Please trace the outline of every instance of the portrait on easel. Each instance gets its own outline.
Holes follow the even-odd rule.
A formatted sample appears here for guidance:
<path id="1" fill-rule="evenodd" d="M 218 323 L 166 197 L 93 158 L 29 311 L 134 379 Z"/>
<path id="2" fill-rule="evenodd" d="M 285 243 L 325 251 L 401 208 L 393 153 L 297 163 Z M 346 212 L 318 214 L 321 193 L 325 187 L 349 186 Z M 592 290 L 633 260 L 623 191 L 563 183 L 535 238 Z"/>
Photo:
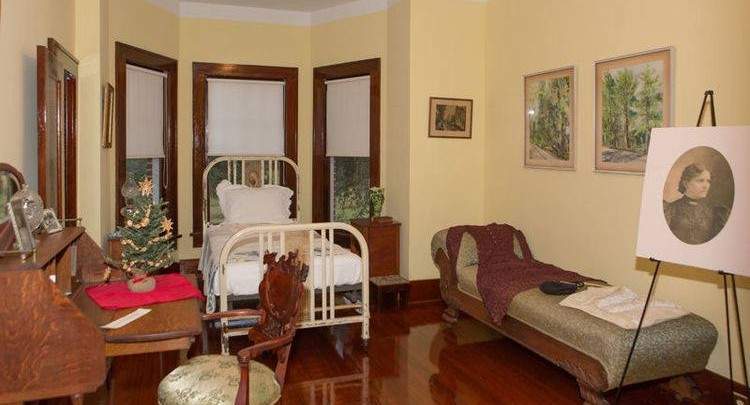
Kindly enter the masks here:
<path id="1" fill-rule="evenodd" d="M 643 189 L 637 249 L 638 257 L 650 258 L 712 270 L 720 270 L 736 274 L 750 275 L 750 255 L 738 252 L 747 252 L 748 240 L 747 231 L 750 227 L 750 160 L 746 153 L 750 148 L 750 127 L 703 127 L 699 128 L 657 128 L 652 131 Z"/>
<path id="2" fill-rule="evenodd" d="M 730 166 L 725 157 L 718 150 L 705 146 L 698 146 L 685 152 L 676 160 L 668 174 L 664 184 L 663 199 L 665 219 L 674 236 L 685 243 L 693 245 L 703 244 L 713 239 L 724 227 L 731 212 L 734 200 L 734 177 Z"/>

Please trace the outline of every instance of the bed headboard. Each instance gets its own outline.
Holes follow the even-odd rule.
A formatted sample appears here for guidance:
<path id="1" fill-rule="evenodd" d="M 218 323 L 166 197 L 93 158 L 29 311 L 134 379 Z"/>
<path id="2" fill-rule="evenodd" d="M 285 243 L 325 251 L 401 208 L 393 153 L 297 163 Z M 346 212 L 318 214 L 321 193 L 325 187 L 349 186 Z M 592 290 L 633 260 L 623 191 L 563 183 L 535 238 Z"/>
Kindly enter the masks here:
<path id="1" fill-rule="evenodd" d="M 292 188 L 294 192 L 291 209 L 294 222 L 298 222 L 300 215 L 300 177 L 298 165 L 289 158 L 282 156 L 225 156 L 219 157 L 209 162 L 204 170 L 202 178 L 203 189 L 202 214 L 204 230 L 210 221 L 211 207 L 210 203 L 211 188 L 215 189 L 217 183 L 216 179 L 227 180 L 233 184 L 250 185 L 251 173 L 256 172 L 261 185 L 280 185 Z M 211 181 L 211 176 L 214 176 L 214 185 Z"/>

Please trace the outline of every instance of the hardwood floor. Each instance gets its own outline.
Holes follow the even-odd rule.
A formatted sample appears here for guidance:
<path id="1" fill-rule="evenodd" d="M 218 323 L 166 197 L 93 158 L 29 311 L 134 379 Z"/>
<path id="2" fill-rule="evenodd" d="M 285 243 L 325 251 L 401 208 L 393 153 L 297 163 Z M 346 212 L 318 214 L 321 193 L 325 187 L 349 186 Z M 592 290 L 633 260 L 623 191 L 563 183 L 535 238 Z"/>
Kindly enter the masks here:
<path id="1" fill-rule="evenodd" d="M 374 313 L 371 325 L 371 337 L 367 350 L 362 349 L 359 325 L 300 330 L 295 338 L 281 404 L 580 404 L 576 381 L 566 373 L 545 360 L 468 317 L 464 317 L 451 329 L 441 321 L 442 302 L 414 305 L 403 311 Z M 176 355 L 165 356 L 160 363 L 159 355 L 119 357 L 112 369 L 112 404 L 156 404 L 156 388 L 161 378 L 178 360 Z M 713 373 L 703 372 L 693 377 L 703 392 L 699 401 L 687 399 L 679 401 L 674 390 L 668 388 L 667 382 L 653 382 L 626 388 L 621 404 L 727 403 L 724 387 Z M 86 398 L 86 404 L 103 403 L 108 395 L 103 387 L 97 394 Z M 211 338 L 210 352 L 218 352 L 217 338 Z M 233 351 L 243 346 L 244 342 L 237 338 L 232 341 Z M 614 392 L 610 392 L 609 399 L 614 402 Z"/>

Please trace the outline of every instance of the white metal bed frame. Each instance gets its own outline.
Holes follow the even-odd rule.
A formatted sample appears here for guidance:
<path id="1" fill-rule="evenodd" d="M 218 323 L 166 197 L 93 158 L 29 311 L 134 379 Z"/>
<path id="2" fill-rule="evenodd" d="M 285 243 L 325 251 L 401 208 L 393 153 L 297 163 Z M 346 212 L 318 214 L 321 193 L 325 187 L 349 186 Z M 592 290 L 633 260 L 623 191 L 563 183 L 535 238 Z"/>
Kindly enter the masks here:
<path id="1" fill-rule="evenodd" d="M 220 287 L 220 312 L 229 310 L 230 296 L 227 291 L 226 269 L 231 252 L 239 242 L 257 238 L 258 244 L 258 252 L 263 252 L 272 245 L 275 237 L 279 242 L 280 255 L 286 254 L 286 236 L 288 232 L 307 232 L 310 268 L 305 285 L 304 300 L 297 324 L 298 329 L 356 323 L 362 323 L 362 338 L 365 345 L 369 338 L 369 252 L 367 244 L 362 234 L 355 228 L 348 224 L 335 222 L 300 224 L 300 179 L 298 166 L 291 160 L 285 157 L 267 156 L 225 156 L 216 159 L 209 163 L 203 173 L 203 219 L 204 241 L 209 222 L 209 199 L 208 178 L 209 171 L 221 162 L 227 162 L 227 179 L 234 184 L 246 184 L 246 167 L 248 162 L 259 162 L 261 184 L 282 184 L 283 165 L 287 164 L 292 168 L 296 177 L 296 214 L 295 223 L 280 225 L 255 225 L 244 228 L 230 237 L 221 251 L 218 274 Z M 352 235 L 360 245 L 360 257 L 361 281 L 351 289 L 361 290 L 361 303 L 336 304 L 336 288 L 334 276 L 334 235 L 337 231 L 345 231 Z M 230 328 L 229 320 L 238 318 L 221 318 L 221 337 L 222 353 L 228 354 L 228 337 L 246 335 L 248 328 Z M 320 270 L 323 281 L 323 288 L 316 289 L 313 282 L 317 270 Z M 317 269 L 315 263 L 315 244 L 320 246 L 321 268 Z M 339 316 L 336 311 L 349 311 L 347 315 Z M 316 234 L 320 234 L 320 238 L 316 240 Z"/>

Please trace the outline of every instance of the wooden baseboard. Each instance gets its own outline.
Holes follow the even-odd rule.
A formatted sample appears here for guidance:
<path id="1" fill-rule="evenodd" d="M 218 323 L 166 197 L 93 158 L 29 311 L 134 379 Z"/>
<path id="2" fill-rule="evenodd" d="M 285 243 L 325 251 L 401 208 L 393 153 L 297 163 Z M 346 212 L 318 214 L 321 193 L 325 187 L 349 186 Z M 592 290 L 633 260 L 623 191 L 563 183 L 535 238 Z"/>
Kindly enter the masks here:
<path id="1" fill-rule="evenodd" d="M 193 274 L 197 273 L 199 261 L 199 259 L 188 259 L 186 260 L 180 260 L 179 265 L 181 273 L 186 274 Z"/>
<path id="2" fill-rule="evenodd" d="M 703 390 L 709 390 L 713 392 L 729 392 L 729 379 L 714 372 L 706 369 L 702 372 L 697 374 L 693 377 L 699 384 Z M 744 385 L 735 381 L 733 384 L 734 392 L 743 395 L 747 398 L 750 398 L 750 393 Z M 746 399 L 745 404 L 750 403 L 747 399 Z"/>
<path id="3" fill-rule="evenodd" d="M 428 279 L 424 280 L 416 280 L 410 281 L 409 304 L 415 303 L 432 302 L 441 300 L 439 279 Z"/>

